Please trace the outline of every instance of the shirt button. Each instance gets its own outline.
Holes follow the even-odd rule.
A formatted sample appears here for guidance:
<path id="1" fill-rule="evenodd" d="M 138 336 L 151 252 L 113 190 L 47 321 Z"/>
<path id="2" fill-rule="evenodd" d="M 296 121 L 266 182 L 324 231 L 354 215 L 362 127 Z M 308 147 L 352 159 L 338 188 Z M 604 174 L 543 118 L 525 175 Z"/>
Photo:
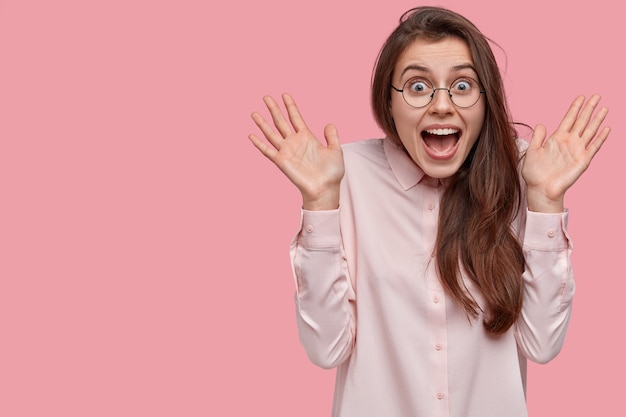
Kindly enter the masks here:
<path id="1" fill-rule="evenodd" d="M 432 211 L 434 209 L 434 205 L 431 201 L 431 203 L 428 203 L 427 208 Z"/>
<path id="2" fill-rule="evenodd" d="M 442 349 L 442 345 L 438 343 L 436 345 L 435 343 L 435 348 L 438 352 L 439 351 Z"/>
<path id="3" fill-rule="evenodd" d="M 438 303 L 440 300 L 439 296 L 435 295 L 433 298 L 433 302 L 436 303 Z"/>
<path id="4" fill-rule="evenodd" d="M 308 225 L 305 230 L 309 233 L 312 233 L 314 229 L 313 226 L 309 225 Z"/>
<path id="5" fill-rule="evenodd" d="M 553 238 L 555 236 L 555 232 L 554 230 L 550 230 L 547 232 L 547 236 L 551 238 Z"/>
<path id="6" fill-rule="evenodd" d="M 439 399 L 440 400 L 444 398 L 444 393 L 440 392 L 438 392 L 437 395 L 437 399 Z"/>

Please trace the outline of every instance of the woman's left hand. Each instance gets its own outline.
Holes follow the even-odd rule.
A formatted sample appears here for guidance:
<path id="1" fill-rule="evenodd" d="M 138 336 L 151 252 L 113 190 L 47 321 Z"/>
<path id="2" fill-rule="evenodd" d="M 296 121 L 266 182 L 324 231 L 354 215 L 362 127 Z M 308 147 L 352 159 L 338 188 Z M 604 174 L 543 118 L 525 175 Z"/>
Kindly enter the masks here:
<path id="1" fill-rule="evenodd" d="M 523 163 L 522 174 L 527 186 L 527 192 L 528 210 L 542 212 L 562 212 L 564 208 L 563 204 L 565 191 L 571 187 L 588 167 L 591 161 L 609 135 L 610 127 L 605 127 L 597 133 L 608 112 L 606 107 L 600 108 L 594 116 L 594 112 L 600 100 L 600 95 L 592 95 L 585 104 L 585 96 L 580 96 L 575 99 L 556 131 L 546 139 L 546 128 L 542 125 L 538 125 L 535 129 Z"/>

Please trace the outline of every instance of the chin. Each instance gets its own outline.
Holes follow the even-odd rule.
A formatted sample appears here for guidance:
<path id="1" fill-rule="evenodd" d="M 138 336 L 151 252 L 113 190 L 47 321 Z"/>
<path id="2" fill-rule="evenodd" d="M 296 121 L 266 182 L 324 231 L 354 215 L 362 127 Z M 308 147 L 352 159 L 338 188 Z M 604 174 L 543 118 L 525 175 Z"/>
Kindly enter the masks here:
<path id="1" fill-rule="evenodd" d="M 444 179 L 449 178 L 453 176 L 457 173 L 460 168 L 460 165 L 454 164 L 455 165 L 439 166 L 434 166 L 431 164 L 425 164 L 419 167 L 424 171 L 424 173 L 432 178 L 440 179 Z"/>

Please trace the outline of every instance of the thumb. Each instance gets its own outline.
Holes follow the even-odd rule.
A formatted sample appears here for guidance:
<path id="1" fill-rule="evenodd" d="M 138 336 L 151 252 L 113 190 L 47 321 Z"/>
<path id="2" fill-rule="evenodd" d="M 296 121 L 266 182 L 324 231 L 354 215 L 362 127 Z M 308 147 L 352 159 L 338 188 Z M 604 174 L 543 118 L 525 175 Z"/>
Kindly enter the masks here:
<path id="1" fill-rule="evenodd" d="M 325 126 L 324 131 L 324 135 L 329 148 L 338 148 L 339 146 L 339 141 L 338 132 L 336 126 L 332 124 L 329 124 Z"/>
<path id="2" fill-rule="evenodd" d="M 539 124 L 535 128 L 532 135 L 531 141 L 529 147 L 529 149 L 536 149 L 541 148 L 545 139 L 546 135 L 546 129 L 544 125 Z"/>

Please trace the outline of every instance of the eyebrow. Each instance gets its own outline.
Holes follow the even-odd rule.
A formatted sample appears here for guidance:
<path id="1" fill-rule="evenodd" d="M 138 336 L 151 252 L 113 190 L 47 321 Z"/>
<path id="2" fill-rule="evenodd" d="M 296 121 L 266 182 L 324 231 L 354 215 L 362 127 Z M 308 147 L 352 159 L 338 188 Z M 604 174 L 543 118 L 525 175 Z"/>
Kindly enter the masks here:
<path id="1" fill-rule="evenodd" d="M 423 72 L 430 73 L 430 69 L 424 66 L 418 65 L 408 65 L 402 72 L 400 75 L 401 79 L 407 71 L 414 70 Z M 467 69 L 469 69 L 476 73 L 476 71 L 472 64 L 467 63 L 463 64 L 456 65 L 451 68 L 451 72 L 455 73 Z"/>

